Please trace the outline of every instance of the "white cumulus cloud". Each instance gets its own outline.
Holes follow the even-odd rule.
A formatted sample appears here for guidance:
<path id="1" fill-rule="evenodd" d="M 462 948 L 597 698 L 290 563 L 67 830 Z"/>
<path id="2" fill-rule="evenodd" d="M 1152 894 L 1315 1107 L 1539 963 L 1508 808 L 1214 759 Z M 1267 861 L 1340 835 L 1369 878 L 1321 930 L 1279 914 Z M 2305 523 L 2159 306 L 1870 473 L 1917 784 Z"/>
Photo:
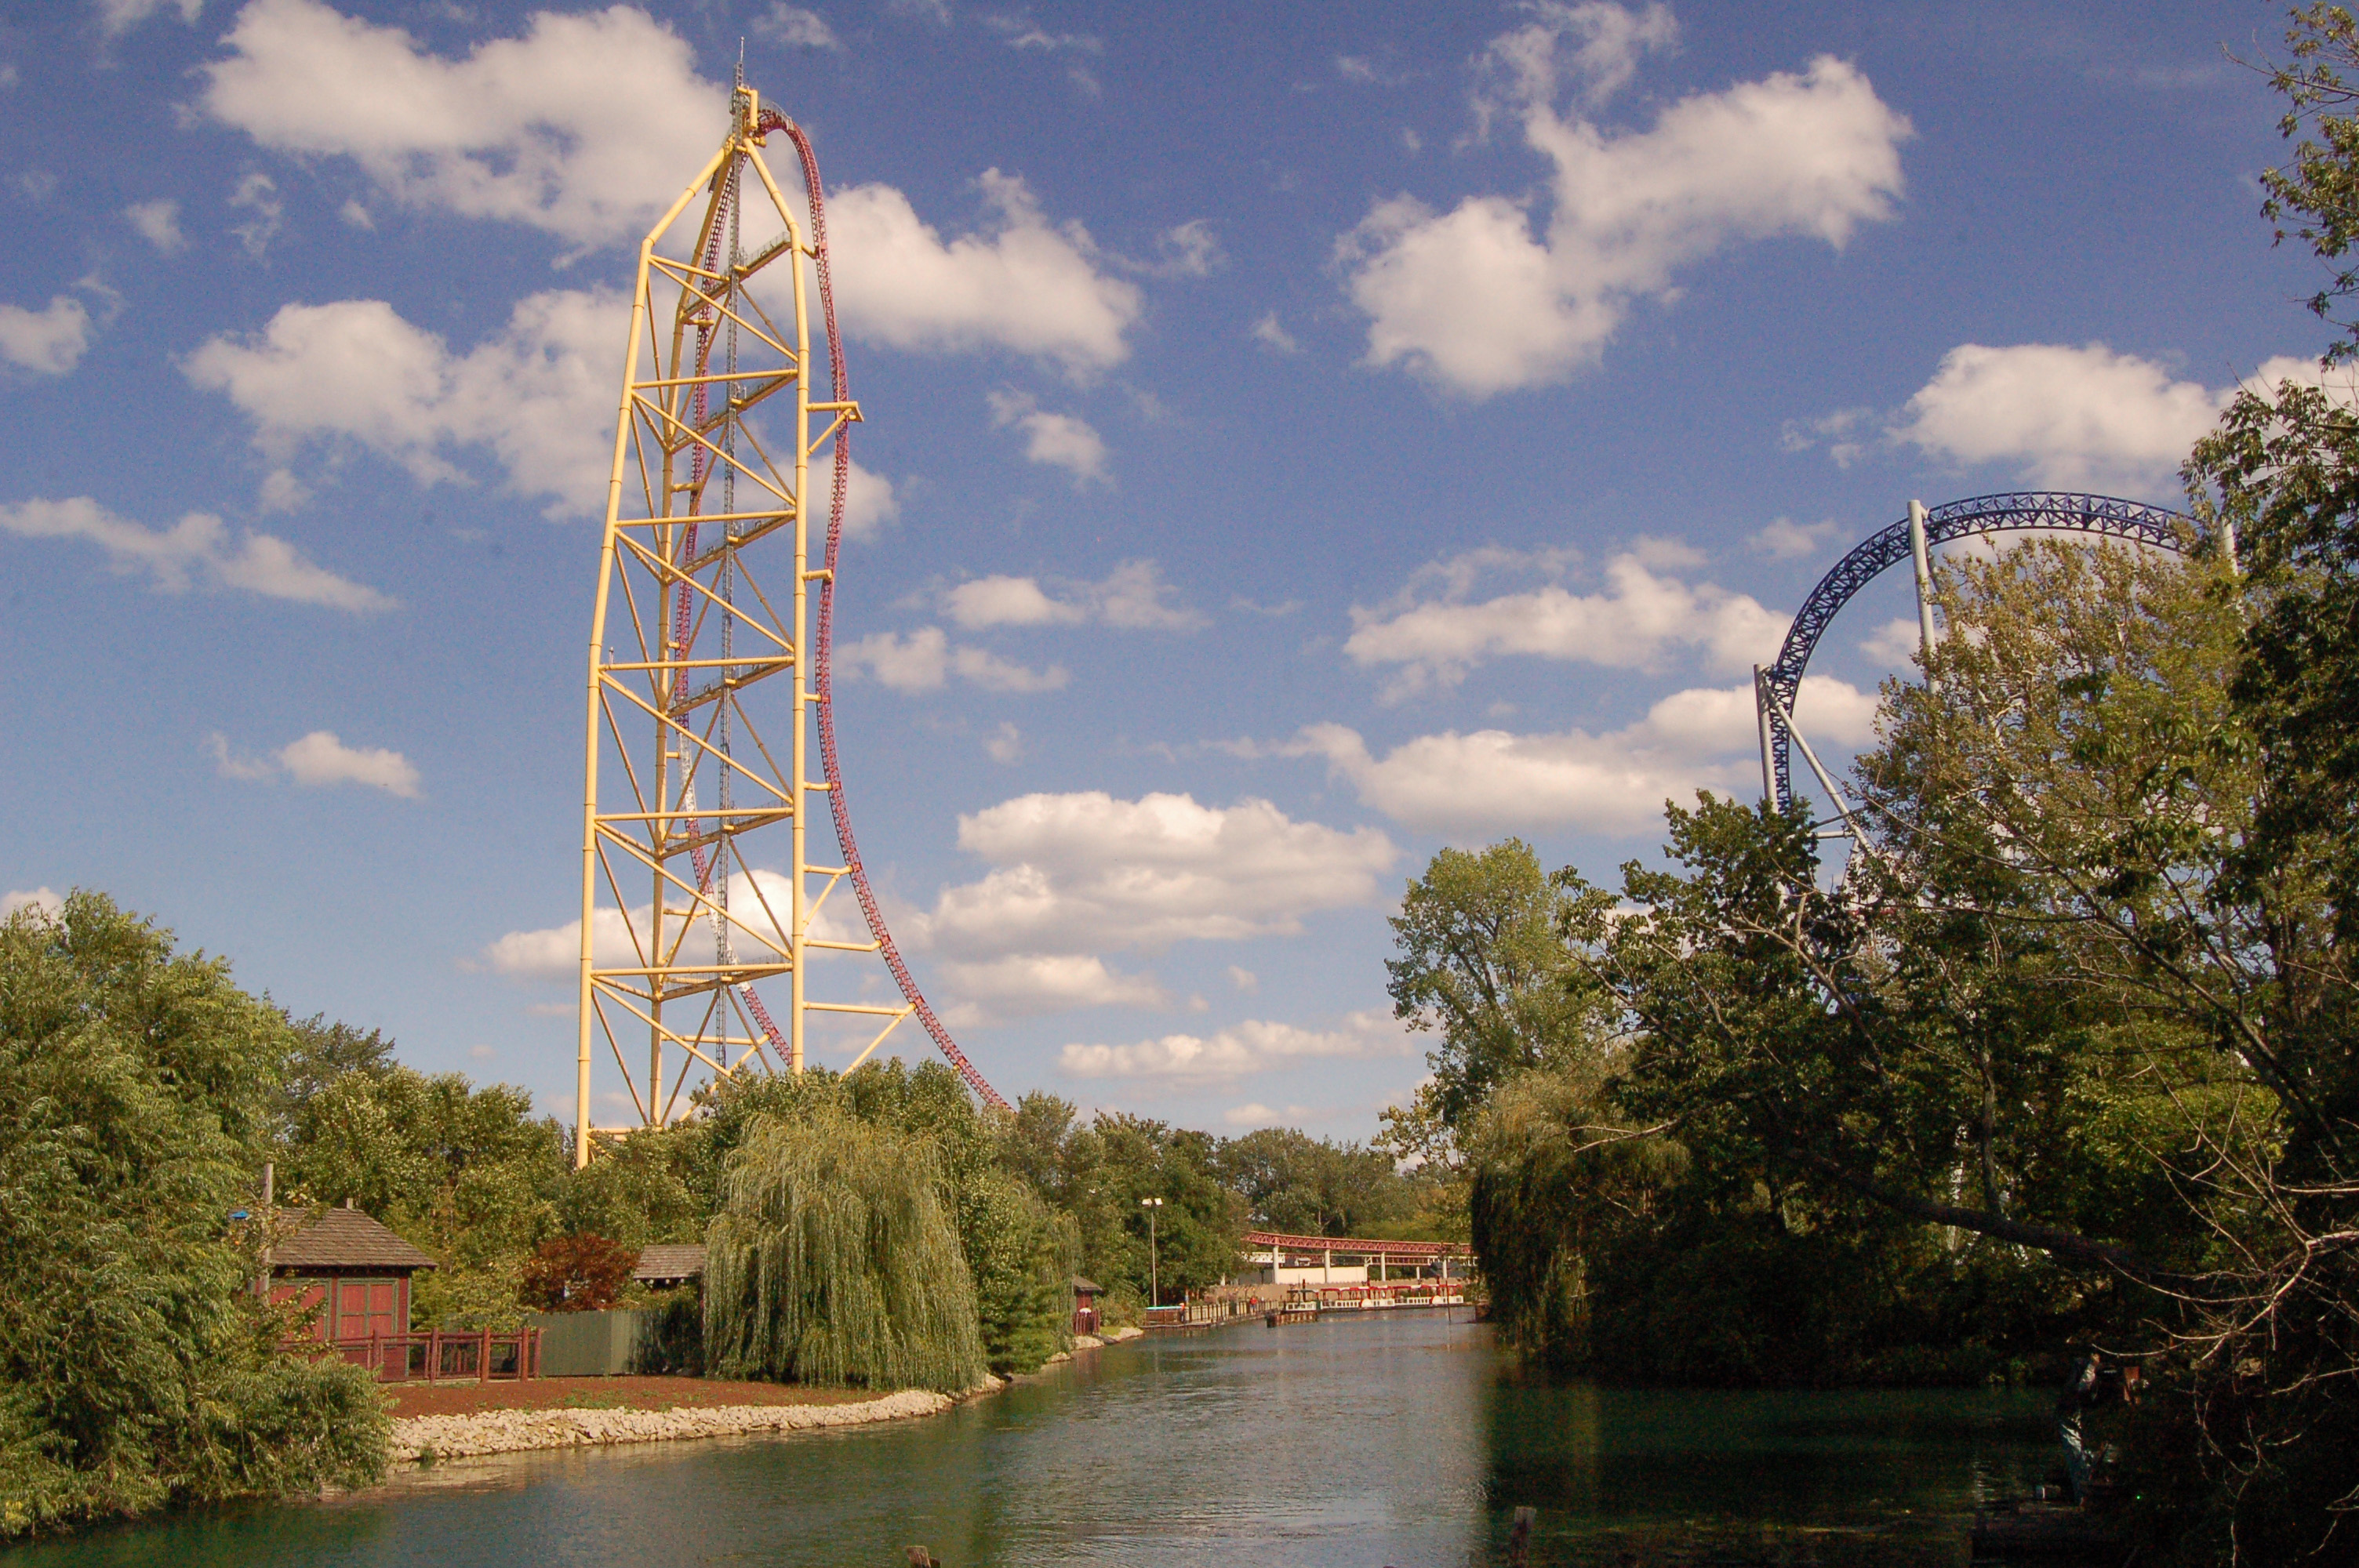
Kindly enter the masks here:
<path id="1" fill-rule="evenodd" d="M 1073 475 L 1077 489 L 1092 483 L 1111 483 L 1105 444 L 1094 427 L 1077 416 L 1043 410 L 1030 395 L 1003 389 L 986 395 L 995 426 L 1020 429 L 1026 439 L 1026 457 L 1029 462 L 1062 468 Z"/>
<path id="2" fill-rule="evenodd" d="M 1169 996 L 1152 976 L 1115 971 L 1095 954 L 1038 954 L 1034 952 L 977 961 L 947 961 L 941 968 L 951 993 L 960 1000 L 944 1012 L 951 1026 L 972 1026 L 1017 1017 L 1099 1007 L 1159 1008 L 1168 1004 Z"/>
<path id="3" fill-rule="evenodd" d="M 1246 800 L 1227 807 L 1202 806 L 1188 795 L 1155 794 L 1126 801 L 1102 792 L 1024 795 L 960 819 L 960 846 L 992 866 L 982 880 L 942 889 L 932 908 L 906 922 L 913 942 L 936 953 L 959 1017 L 973 1022 L 1085 1006 L 1168 1004 L 1169 997 L 1150 975 L 1118 972 L 1104 962 L 1112 952 L 1159 953 L 1176 943 L 1292 935 L 1313 912 L 1373 903 L 1398 851 L 1382 833 L 1367 827 L 1346 832 L 1289 818 L 1267 801 Z"/>
<path id="4" fill-rule="evenodd" d="M 1173 602 L 1174 590 L 1150 559 L 1119 564 L 1103 581 L 1056 582 L 1053 595 L 1035 578 L 996 574 L 959 584 L 942 593 L 942 611 L 964 630 L 978 630 L 991 627 L 1095 623 L 1124 630 L 1192 630 L 1206 623 L 1201 614 Z"/>
<path id="5" fill-rule="evenodd" d="M 1931 456 L 1962 464 L 1998 463 L 2036 482 L 2071 486 L 2123 486 L 2166 481 L 2211 427 L 2235 388 L 2210 389 L 2194 381 L 2176 379 L 2159 363 L 2094 343 L 2084 345 L 2030 344 L 1994 347 L 1967 342 L 1946 353 L 1933 376 L 1906 405 L 1891 434 Z M 2275 360 L 2262 368 L 2262 379 L 2272 387 L 2288 370 L 2315 384 L 2315 364 Z"/>
<path id="6" fill-rule="evenodd" d="M 1773 519 L 1750 537 L 1747 544 L 1756 552 L 1783 561 L 1805 558 L 1818 552 L 1825 540 L 1837 531 L 1838 524 L 1831 520 L 1809 524 L 1798 524 L 1788 517 L 1781 516 Z"/>
<path id="7" fill-rule="evenodd" d="M 1801 235 L 1841 249 L 1860 223 L 1888 219 L 1904 187 L 1898 148 L 1912 131 L 1852 64 L 1823 55 L 1803 69 L 1683 98 L 1665 107 L 1647 131 L 1614 132 L 1558 103 L 1568 95 L 1594 105 L 1629 76 L 1640 54 L 1671 40 L 1667 12 L 1536 0 L 1532 23 L 1495 40 L 1482 60 L 1487 81 L 1476 107 L 1484 129 L 1496 114 L 1519 120 L 1526 142 L 1551 166 L 1548 209 L 1502 195 L 1472 195 L 1443 213 L 1406 194 L 1377 202 L 1335 250 L 1351 299 L 1369 318 L 1367 364 L 1407 366 L 1450 390 L 1475 397 L 1559 381 L 1595 359 L 1636 302 L 1673 297 L 1680 271 L 1740 241 Z"/>
<path id="8" fill-rule="evenodd" d="M 808 8 L 788 5 L 783 0 L 772 0 L 769 7 L 753 19 L 751 27 L 756 36 L 787 48 L 839 50 L 843 47 L 832 26 L 819 14 Z"/>
<path id="9" fill-rule="evenodd" d="M 961 627 L 971 630 L 997 626 L 1022 626 L 1079 622 L 1087 620 L 1087 611 L 1079 604 L 1049 597 L 1035 578 L 994 575 L 963 582 L 947 590 L 942 597 L 943 611 Z"/>
<path id="10" fill-rule="evenodd" d="M 847 673 L 865 673 L 891 689 L 908 692 L 938 690 L 952 676 L 987 690 L 1016 695 L 1062 688 L 1070 679 L 1069 671 L 1053 664 L 1037 671 L 973 645 L 952 645 L 940 627 L 922 627 L 910 633 L 877 633 L 838 649 L 837 657 Z"/>
<path id="11" fill-rule="evenodd" d="M 1097 247 L 1079 222 L 1051 223 L 1021 178 L 994 168 L 978 181 L 995 217 L 986 228 L 945 241 L 898 190 L 878 184 L 854 186 L 828 199 L 829 239 L 836 267 L 838 302 L 845 331 L 905 350 L 962 351 L 1002 349 L 1055 362 L 1076 375 L 1109 368 L 1127 357 L 1126 333 L 1143 313 L 1143 296 L 1136 285 L 1104 272 Z"/>
<path id="12" fill-rule="evenodd" d="M 0 921 L 4 921 L 23 909 L 31 908 L 53 916 L 62 911 L 63 897 L 46 884 L 30 890 L 11 890 L 0 894 Z"/>
<path id="13" fill-rule="evenodd" d="M 639 236 L 718 145 L 726 123 L 726 89 L 697 76 L 688 43 L 638 9 L 620 5 L 572 16 L 549 10 L 532 15 L 522 36 L 486 40 L 462 60 L 435 56 L 404 30 L 346 16 L 319 0 L 250 0 L 223 41 L 227 54 L 202 68 L 204 111 L 268 148 L 303 157 L 347 157 L 397 203 L 527 224 L 581 243 L 603 243 Z"/>
<path id="14" fill-rule="evenodd" d="M 164 11 L 177 11 L 183 23 L 194 23 L 200 16 L 203 0 L 94 0 L 94 7 L 102 34 L 110 39 L 121 36 L 149 17 Z"/>
<path id="15" fill-rule="evenodd" d="M 983 880 L 946 889 L 918 925 L 926 941 L 959 958 L 1027 952 L 1158 951 L 1178 941 L 1238 939 L 1295 933 L 1310 912 L 1369 903 L 1398 852 L 1385 834 L 1365 827 L 1347 832 L 1290 818 L 1268 801 L 1248 799 L 1228 807 L 1202 806 L 1187 795 L 1151 794 L 1131 801 L 1093 791 L 1024 795 L 960 818 L 959 846 L 994 867 Z"/>
<path id="16" fill-rule="evenodd" d="M 242 590 L 266 597 L 353 611 L 380 611 L 395 607 L 397 600 L 310 561 L 295 546 L 277 536 L 249 530 L 234 535 L 218 515 L 191 513 L 168 529 L 151 529 L 111 513 L 86 496 L 60 500 L 38 499 L 0 506 L 0 529 L 27 538 L 78 539 L 98 546 L 115 572 L 145 575 L 155 590 L 178 593 L 197 586 Z"/>
<path id="17" fill-rule="evenodd" d="M 1850 406 L 1816 419 L 1786 422 L 1780 442 L 1790 452 L 1824 445 L 1838 466 L 1847 467 L 1866 452 L 1875 422 L 1886 445 L 1903 444 L 1951 465 L 1995 465 L 2017 479 L 2045 485 L 2114 489 L 2168 488 L 2196 441 L 2206 435 L 2239 389 L 2234 384 L 2213 388 L 2175 373 L 2167 363 L 2093 343 L 1959 344 L 1943 356 L 1931 378 L 1896 412 Z M 2261 362 L 2245 384 L 2273 396 L 2283 381 L 2322 387 L 2345 405 L 2359 406 L 2351 372 L 2326 373 L 2314 360 L 2281 355 Z"/>
<path id="18" fill-rule="evenodd" d="M 316 786 L 350 783 L 375 788 L 404 798 L 418 798 L 419 777 L 417 768 L 399 752 L 383 748 L 356 748 L 344 744 L 333 731 L 321 730 L 310 733 L 278 750 L 277 762 L 299 785 Z"/>
<path id="19" fill-rule="evenodd" d="M 740 961 L 774 962 L 786 949 L 786 929 L 791 918 L 791 878 L 766 869 L 730 875 L 725 894 L 733 948 Z M 578 918 L 551 927 L 508 931 L 482 947 L 468 966 L 526 981 L 571 979 L 579 972 L 581 924 Z M 625 966 L 633 960 L 632 921 L 644 935 L 650 931 L 651 905 L 640 904 L 626 917 L 611 905 L 598 908 L 592 925 L 594 957 L 601 965 Z M 690 964 L 710 963 L 716 952 L 711 916 L 703 916 L 680 941 L 679 961 Z M 864 929 L 856 931 L 834 907 L 822 905 L 810 926 L 813 937 L 835 942 L 865 938 Z"/>
<path id="20" fill-rule="evenodd" d="M 1272 310 L 1256 319 L 1247 332 L 1252 339 L 1282 354 L 1292 355 L 1301 352 L 1299 343 L 1282 325 L 1276 311 Z"/>
<path id="21" fill-rule="evenodd" d="M 32 310 L 13 304 L 0 303 L 0 360 L 39 374 L 61 375 L 72 371 L 87 349 L 91 324 L 87 308 L 70 296 L 54 296 L 44 309 Z"/>
<path id="22" fill-rule="evenodd" d="M 727 87 L 697 75 L 690 46 L 669 27 L 625 5 L 579 15 L 536 12 L 518 37 L 489 39 L 461 59 L 436 56 L 404 30 L 344 16 L 319 0 L 250 0 L 224 41 L 226 55 L 205 67 L 204 111 L 268 148 L 301 157 L 349 157 L 390 200 L 413 208 L 527 225 L 587 246 L 637 239 L 716 148 L 725 127 Z M 829 197 L 829 234 L 842 325 L 849 333 L 911 351 L 1006 349 L 1084 373 L 1119 363 L 1144 303 L 1136 286 L 1109 274 L 1084 227 L 1047 218 L 1020 177 L 993 168 L 978 179 L 992 218 L 979 230 L 945 240 L 893 187 L 851 186 Z M 775 3 L 756 25 L 799 47 L 826 47 L 834 31 L 810 10 Z"/>
<path id="23" fill-rule="evenodd" d="M 161 254 L 171 254 L 186 247 L 187 242 L 179 223 L 179 202 L 168 198 L 130 203 L 122 211 L 130 226 Z"/>
<path id="24" fill-rule="evenodd" d="M 1462 838 L 1561 827 L 1631 835 L 1658 825 L 1666 800 L 1688 805 L 1700 788 L 1750 800 L 1759 794 L 1756 723 L 1750 685 L 1726 688 L 1692 688 L 1664 697 L 1639 722 L 1612 732 L 1516 733 L 1501 730 L 1451 731 L 1412 739 L 1377 757 L 1358 732 L 1339 724 L 1310 725 L 1281 751 L 1325 757 L 1332 772 L 1351 783 L 1364 804 L 1408 827 Z M 1831 677 L 1806 676 L 1796 704 L 1796 720 L 1821 748 L 1859 745 L 1872 738 L 1877 697 Z"/>
<path id="25" fill-rule="evenodd" d="M 504 329 L 462 353 L 408 320 L 385 301 L 362 299 L 282 307 L 258 333 L 216 335 L 188 356 L 183 369 L 194 385 L 224 395 L 254 421 L 262 449 L 282 461 L 308 439 L 350 440 L 401 463 L 422 483 L 462 480 L 450 454 L 473 443 L 486 446 L 504 467 L 512 491 L 553 497 L 553 514 L 603 515 L 612 458 L 619 350 L 628 325 L 628 299 L 614 291 L 559 289 L 536 293 L 516 303 Z M 854 539 L 872 534 L 898 511 L 893 484 L 854 462 L 847 492 L 845 533 Z"/>
<path id="26" fill-rule="evenodd" d="M 1774 652 L 1788 623 L 1750 597 L 1707 583 L 1691 584 L 1658 568 L 1692 564 L 1692 553 L 1658 541 L 1609 560 L 1601 591 L 1578 594 L 1558 582 L 1479 600 L 1471 597 L 1477 585 L 1497 572 L 1558 574 L 1569 564 L 1564 557 L 1483 548 L 1423 568 L 1402 594 L 1383 606 L 1352 608 L 1353 630 L 1343 647 L 1362 666 L 1390 666 L 1396 671 L 1386 694 L 1396 697 L 1435 685 L 1456 685 L 1476 665 L 1512 654 L 1575 661 L 1618 668 L 1653 668 L 1673 651 L 1700 650 L 1720 669 L 1741 669 Z"/>
<path id="27" fill-rule="evenodd" d="M 1308 1060 L 1361 1060 L 1407 1055 L 1415 1049 L 1411 1036 L 1390 1013 L 1369 1009 L 1346 1015 L 1334 1029 L 1315 1030 L 1278 1022 L 1245 1021 L 1206 1036 L 1179 1033 L 1125 1044 L 1068 1044 L 1060 1052 L 1060 1067 L 1080 1077 L 1149 1077 L 1180 1080 L 1223 1080 L 1290 1065 Z"/>
<path id="28" fill-rule="evenodd" d="M 373 788 L 407 799 L 419 799 L 420 773 L 401 752 L 390 749 L 347 746 L 332 730 L 321 730 L 310 732 L 261 759 L 234 752 L 226 738 L 218 733 L 208 737 L 206 747 L 222 776 L 256 782 L 283 774 L 299 785 L 315 787 L 351 783 Z"/>

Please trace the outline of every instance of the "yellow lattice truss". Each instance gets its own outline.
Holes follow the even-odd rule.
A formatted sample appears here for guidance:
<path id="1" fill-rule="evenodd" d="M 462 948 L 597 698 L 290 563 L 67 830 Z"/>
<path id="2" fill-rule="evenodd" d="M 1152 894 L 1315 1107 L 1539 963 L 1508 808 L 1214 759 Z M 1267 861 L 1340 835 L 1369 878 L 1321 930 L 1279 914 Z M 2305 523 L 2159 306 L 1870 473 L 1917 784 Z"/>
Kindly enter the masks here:
<path id="1" fill-rule="evenodd" d="M 827 784 L 810 778 L 814 695 L 808 639 L 813 523 L 824 527 L 832 482 L 822 480 L 816 517 L 806 503 L 815 463 L 860 411 L 815 386 L 806 264 L 816 255 L 804 219 L 766 168 L 758 95 L 740 87 L 724 144 L 641 243 L 589 654 L 575 1162 L 587 1162 L 596 1138 L 669 1123 L 687 1108 L 690 1082 L 766 1069 L 802 1070 L 808 1011 L 871 1014 L 882 1026 L 863 1059 L 911 1008 L 812 1001 L 805 994 L 807 958 L 815 949 L 875 950 L 876 944 L 815 938 L 812 921 L 844 871 L 808 860 L 809 803 Z M 630 1098 L 629 1124 L 593 1128 L 592 1067 L 609 1055 Z M 790 871 L 757 878 L 745 840 L 759 833 L 773 858 L 783 838 Z M 751 987 L 782 981 L 785 1022 L 775 1025 Z M 660 248 L 690 212 L 701 212 L 684 255 Z"/>

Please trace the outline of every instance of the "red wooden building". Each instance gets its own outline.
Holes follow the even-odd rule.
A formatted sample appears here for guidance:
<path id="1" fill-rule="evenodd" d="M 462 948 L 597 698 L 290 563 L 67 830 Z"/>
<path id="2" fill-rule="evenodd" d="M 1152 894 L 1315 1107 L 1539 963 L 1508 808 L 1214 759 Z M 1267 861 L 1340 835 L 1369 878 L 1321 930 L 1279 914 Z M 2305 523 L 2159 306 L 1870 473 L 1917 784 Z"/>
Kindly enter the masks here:
<path id="1" fill-rule="evenodd" d="M 437 1268 L 437 1261 L 364 1213 L 349 1207 L 277 1211 L 269 1256 L 272 1300 L 321 1307 L 312 1333 L 325 1344 L 344 1345 L 386 1336 L 408 1336 L 410 1331 L 411 1278 L 418 1270 Z"/>

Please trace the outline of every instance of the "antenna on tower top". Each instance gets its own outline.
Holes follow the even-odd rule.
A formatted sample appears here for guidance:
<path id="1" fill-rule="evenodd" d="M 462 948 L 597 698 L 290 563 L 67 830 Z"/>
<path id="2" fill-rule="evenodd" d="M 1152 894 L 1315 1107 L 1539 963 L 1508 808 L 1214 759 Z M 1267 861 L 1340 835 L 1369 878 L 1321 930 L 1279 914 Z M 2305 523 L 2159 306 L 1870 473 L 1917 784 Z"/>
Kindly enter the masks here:
<path id="1" fill-rule="evenodd" d="M 744 66 L 745 62 L 745 38 L 741 36 L 734 70 L 734 86 L 736 90 L 742 91 L 745 84 Z"/>

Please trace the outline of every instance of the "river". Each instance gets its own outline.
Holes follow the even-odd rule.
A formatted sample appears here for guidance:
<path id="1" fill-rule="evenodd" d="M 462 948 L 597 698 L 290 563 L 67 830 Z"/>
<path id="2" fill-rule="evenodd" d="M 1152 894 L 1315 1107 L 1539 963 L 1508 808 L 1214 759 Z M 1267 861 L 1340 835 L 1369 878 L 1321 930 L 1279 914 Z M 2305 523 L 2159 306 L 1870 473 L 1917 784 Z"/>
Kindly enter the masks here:
<path id="1" fill-rule="evenodd" d="M 2036 1395 L 1959 1391 L 1758 1393 L 1614 1390 L 1523 1374 L 1462 1311 L 1456 1322 L 1418 1312 L 1269 1329 L 1256 1325 L 1114 1346 L 937 1418 L 819 1433 L 446 1464 L 373 1492 L 335 1501 L 226 1509 L 1 1553 L 5 1568 L 95 1568 L 167 1563 L 178 1568 L 598 1565 L 760 1564 L 898 1568 L 913 1542 L 951 1565 L 1136 1564 L 1143 1568 L 1293 1564 L 1308 1568 L 1451 1568 L 1499 1562 L 1515 1508 L 1536 1507 L 1535 1565 L 1715 1563 L 1963 1564 L 1962 1528 L 1978 1495 L 2023 1491 L 2048 1462 L 2049 1439 Z"/>

